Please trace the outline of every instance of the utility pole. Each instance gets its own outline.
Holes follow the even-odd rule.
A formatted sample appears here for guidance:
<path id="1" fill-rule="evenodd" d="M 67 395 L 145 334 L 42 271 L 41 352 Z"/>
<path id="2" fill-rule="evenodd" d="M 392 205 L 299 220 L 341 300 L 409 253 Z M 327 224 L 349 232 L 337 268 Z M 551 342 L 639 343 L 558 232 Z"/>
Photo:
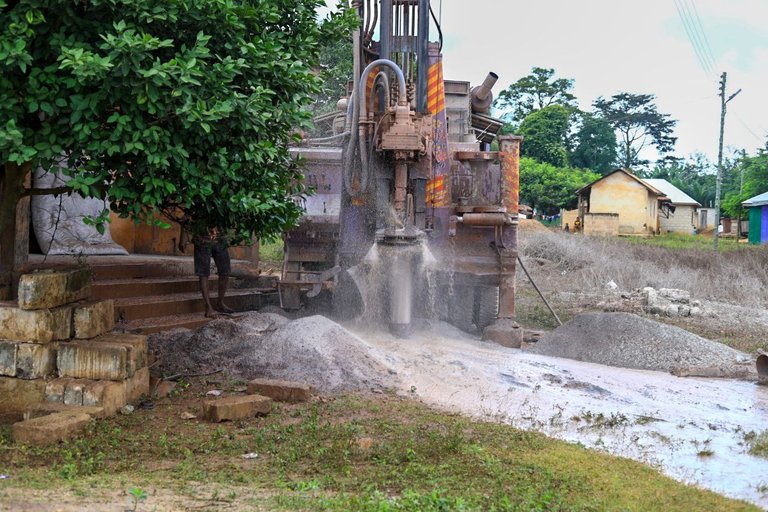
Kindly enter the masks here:
<path id="1" fill-rule="evenodd" d="M 722 163 L 725 118 L 727 104 L 741 92 L 741 88 L 727 98 L 725 98 L 727 73 L 723 72 L 721 76 L 720 85 L 721 110 L 720 129 L 719 144 L 718 161 L 716 182 L 715 203 L 715 227 L 713 235 L 713 247 L 716 252 L 718 248 L 718 244 L 720 219 L 721 191 L 723 168 L 722 170 Z"/>

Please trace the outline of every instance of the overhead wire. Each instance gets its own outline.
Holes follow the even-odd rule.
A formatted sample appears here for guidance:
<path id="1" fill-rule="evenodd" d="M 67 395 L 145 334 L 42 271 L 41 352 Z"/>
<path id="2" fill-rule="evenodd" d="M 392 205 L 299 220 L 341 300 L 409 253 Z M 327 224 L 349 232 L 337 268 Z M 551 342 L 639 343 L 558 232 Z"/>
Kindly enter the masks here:
<path id="1" fill-rule="evenodd" d="M 735 116 L 741 125 L 757 140 L 763 145 L 766 141 L 766 137 L 768 137 L 768 131 L 765 136 L 761 137 L 753 131 L 747 123 L 739 115 L 734 113 Z"/>
<path id="2" fill-rule="evenodd" d="M 707 48 L 706 39 L 703 33 L 703 26 L 695 19 L 692 8 L 689 3 L 689 0 L 679 0 L 681 6 L 698 46 L 702 58 L 712 73 L 716 66 L 711 50 Z"/>
<path id="3" fill-rule="evenodd" d="M 688 0 L 691 4 L 695 19 L 697 24 L 700 29 L 701 34 L 704 42 L 704 46 L 706 50 L 710 60 L 713 65 L 716 65 L 716 60 L 712 51 L 710 43 L 708 38 L 704 29 L 698 9 L 694 0 Z"/>
<path id="4" fill-rule="evenodd" d="M 703 50 L 698 42 L 698 38 L 694 35 L 694 27 L 687 16 L 687 11 L 684 10 L 682 4 L 683 0 L 673 0 L 680 19 L 682 23 L 688 39 L 691 44 L 700 67 L 705 74 L 709 75 L 713 74 L 713 70 L 705 56 L 705 51 Z"/>

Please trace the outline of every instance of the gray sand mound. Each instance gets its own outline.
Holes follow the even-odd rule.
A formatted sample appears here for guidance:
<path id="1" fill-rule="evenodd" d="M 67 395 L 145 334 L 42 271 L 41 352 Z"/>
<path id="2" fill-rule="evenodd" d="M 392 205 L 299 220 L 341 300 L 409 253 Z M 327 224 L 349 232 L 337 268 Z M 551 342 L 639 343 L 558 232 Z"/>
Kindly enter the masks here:
<path id="1" fill-rule="evenodd" d="M 384 356 L 373 347 L 338 324 L 322 316 L 313 316 L 291 321 L 277 314 L 250 312 L 237 319 L 216 319 L 197 331 L 179 330 L 155 334 L 150 337 L 150 346 L 161 360 L 155 373 L 166 376 L 182 373 L 202 373 L 210 371 L 223 370 L 246 379 L 261 377 L 297 381 L 309 384 L 322 392 L 334 392 L 350 390 L 378 389 L 395 386 L 395 373 L 384 361 Z"/>
<path id="2" fill-rule="evenodd" d="M 682 376 L 725 377 L 738 378 L 756 378 L 753 360 L 749 356 L 717 342 L 710 341 L 680 328 L 664 324 L 627 313 L 588 313 L 580 315 L 546 335 L 529 350 L 534 353 L 627 368 L 667 371 Z"/>

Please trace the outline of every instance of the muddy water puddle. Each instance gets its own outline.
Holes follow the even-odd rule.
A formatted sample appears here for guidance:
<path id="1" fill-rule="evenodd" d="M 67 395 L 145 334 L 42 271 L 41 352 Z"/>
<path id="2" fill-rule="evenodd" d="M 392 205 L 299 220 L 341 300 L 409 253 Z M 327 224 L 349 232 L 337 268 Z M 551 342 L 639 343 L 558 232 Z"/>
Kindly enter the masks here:
<path id="1" fill-rule="evenodd" d="M 548 435 L 647 463 L 676 479 L 768 508 L 768 460 L 750 455 L 745 440 L 746 433 L 768 431 L 768 387 L 742 381 L 721 379 L 679 378 L 666 373 L 618 368 L 571 360 L 536 355 L 467 338 L 460 332 L 445 325 L 429 330 L 419 330 L 408 340 L 397 339 L 386 333 L 358 334 L 387 354 L 388 361 L 399 374 L 403 393 L 414 394 L 431 405 L 490 420 L 508 423 L 520 428 L 538 430 Z"/>

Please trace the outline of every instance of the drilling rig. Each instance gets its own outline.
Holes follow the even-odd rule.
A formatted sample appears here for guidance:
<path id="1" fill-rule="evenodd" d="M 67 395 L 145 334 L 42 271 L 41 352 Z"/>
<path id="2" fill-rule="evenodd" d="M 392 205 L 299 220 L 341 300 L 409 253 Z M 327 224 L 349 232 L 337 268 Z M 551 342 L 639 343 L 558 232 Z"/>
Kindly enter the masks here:
<path id="1" fill-rule="evenodd" d="M 281 307 L 295 310 L 317 300 L 332 303 L 335 316 L 346 318 L 374 313 L 395 335 L 407 337 L 416 318 L 434 316 L 506 346 L 519 346 L 523 334 L 514 320 L 517 247 L 520 136 L 498 135 L 503 123 L 489 114 L 497 75 L 490 72 L 477 88 L 464 81 L 444 80 L 441 50 L 442 32 L 428 0 L 356 0 L 351 3 L 361 22 L 353 34 L 353 72 L 346 96 L 337 103 L 336 111 L 317 120 L 328 132 L 291 150 L 305 164 L 305 180 L 315 193 L 303 199 L 305 213 L 298 227 L 285 234 L 283 270 L 279 284 Z M 440 33 L 440 42 L 429 42 L 431 25 Z M 381 279 L 369 279 L 374 271 Z"/>

